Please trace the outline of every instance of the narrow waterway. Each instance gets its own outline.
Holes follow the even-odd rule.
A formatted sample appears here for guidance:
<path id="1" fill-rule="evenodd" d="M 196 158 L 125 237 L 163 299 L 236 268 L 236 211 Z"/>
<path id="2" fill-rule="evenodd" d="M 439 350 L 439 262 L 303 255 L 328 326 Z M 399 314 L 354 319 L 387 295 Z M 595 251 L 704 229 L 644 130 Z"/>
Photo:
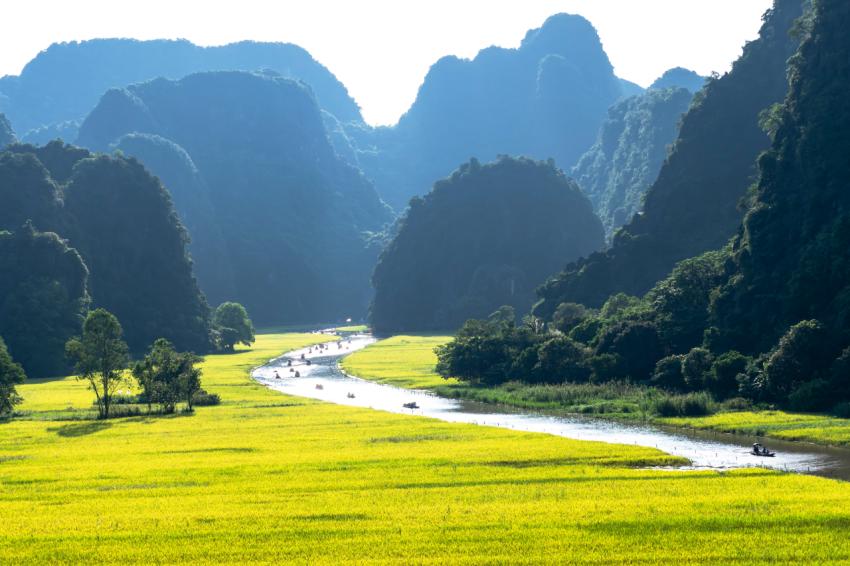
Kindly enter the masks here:
<path id="1" fill-rule="evenodd" d="M 253 371 L 253 378 L 272 389 L 297 396 L 313 398 L 340 404 L 435 418 L 450 422 L 459 422 L 552 434 L 575 439 L 655 447 L 667 453 L 688 458 L 693 464 L 683 469 L 726 469 L 761 466 L 828 477 L 850 480 L 850 450 L 770 439 L 756 439 L 747 436 L 685 430 L 569 415 L 554 412 L 523 409 L 443 398 L 424 391 L 414 391 L 367 381 L 346 375 L 337 368 L 337 362 L 343 357 L 377 341 L 371 335 L 356 334 L 347 337 L 341 342 L 325 342 L 323 347 L 316 346 L 291 352 Z M 778 453 L 774 458 L 761 458 L 750 454 L 751 445 L 757 440 Z M 401 405 L 416 401 L 419 409 L 407 409 Z M 317 345 L 323 339 L 317 334 Z"/>

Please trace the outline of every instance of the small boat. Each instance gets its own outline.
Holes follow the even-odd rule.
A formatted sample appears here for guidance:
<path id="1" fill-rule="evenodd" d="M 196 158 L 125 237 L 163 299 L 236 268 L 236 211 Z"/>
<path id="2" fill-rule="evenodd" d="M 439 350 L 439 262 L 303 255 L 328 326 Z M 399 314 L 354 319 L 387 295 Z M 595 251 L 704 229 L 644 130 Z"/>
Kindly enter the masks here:
<path id="1" fill-rule="evenodd" d="M 349 392 L 347 395 L 347 397 L 351 399 L 355 398 L 355 395 Z"/>
<path id="2" fill-rule="evenodd" d="M 316 384 L 315 389 L 319 390 L 323 390 L 324 388 L 322 384 Z"/>
<path id="3" fill-rule="evenodd" d="M 414 409 L 418 409 L 419 407 L 416 402 L 410 402 L 403 404 L 404 409 L 405 408 Z"/>
<path id="4" fill-rule="evenodd" d="M 279 372 L 275 371 L 274 378 L 277 379 L 281 379 L 281 378 L 278 373 Z"/>
<path id="5" fill-rule="evenodd" d="M 290 367 L 292 366 L 292 361 L 290 360 L 288 360 L 287 366 Z"/>
<path id="6" fill-rule="evenodd" d="M 301 355 L 301 359 L 304 360 L 305 358 L 305 354 L 302 353 Z"/>
<path id="7" fill-rule="evenodd" d="M 295 373 L 295 377 L 300 377 L 300 372 L 296 371 Z"/>
<path id="8" fill-rule="evenodd" d="M 291 373 L 295 371 L 294 368 L 290 368 L 289 372 L 290 370 L 290 374 Z"/>
<path id="9" fill-rule="evenodd" d="M 760 443 L 753 444 L 753 449 L 749 454 L 762 457 L 775 457 L 776 453 L 772 452 L 768 449 L 763 447 Z"/>

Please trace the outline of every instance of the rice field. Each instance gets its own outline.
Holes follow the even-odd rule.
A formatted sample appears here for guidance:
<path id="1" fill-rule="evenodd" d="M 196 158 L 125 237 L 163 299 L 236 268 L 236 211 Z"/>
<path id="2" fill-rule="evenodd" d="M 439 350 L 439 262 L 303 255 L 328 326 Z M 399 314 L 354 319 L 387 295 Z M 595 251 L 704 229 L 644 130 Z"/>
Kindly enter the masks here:
<path id="1" fill-rule="evenodd" d="M 378 342 L 345 358 L 340 364 L 340 368 L 352 375 L 381 383 L 412 389 L 427 389 L 449 384 L 457 384 L 455 379 L 446 380 L 434 371 L 437 361 L 434 349 L 452 340 L 453 336 L 435 335 L 399 335 Z"/>
<path id="2" fill-rule="evenodd" d="M 338 327 L 334 329 L 336 330 L 346 332 L 365 332 L 369 330 L 369 327 L 365 325 L 356 325 L 352 326 Z"/>
<path id="3" fill-rule="evenodd" d="M 222 396 L 223 405 L 198 408 L 194 414 L 116 419 L 107 421 L 13 420 L 0 425 L 0 564 L 72 563 L 77 564 L 283 564 L 772 564 L 776 563 L 839 564 L 850 561 L 850 483 L 755 469 L 724 473 L 656 469 L 682 462 L 655 449 L 583 441 L 328 404 L 273 392 L 251 381 L 249 370 L 282 352 L 316 341 L 309 335 L 260 335 L 253 347 L 206 358 L 203 387 Z M 65 379 L 22 385 L 27 410 L 49 413 L 90 403 L 75 382 Z"/>
<path id="4" fill-rule="evenodd" d="M 777 438 L 785 440 L 810 442 L 838 446 L 850 446 L 850 420 L 824 415 L 786 413 L 782 411 L 720 413 L 705 417 L 655 419 L 661 424 L 690 428 Z"/>

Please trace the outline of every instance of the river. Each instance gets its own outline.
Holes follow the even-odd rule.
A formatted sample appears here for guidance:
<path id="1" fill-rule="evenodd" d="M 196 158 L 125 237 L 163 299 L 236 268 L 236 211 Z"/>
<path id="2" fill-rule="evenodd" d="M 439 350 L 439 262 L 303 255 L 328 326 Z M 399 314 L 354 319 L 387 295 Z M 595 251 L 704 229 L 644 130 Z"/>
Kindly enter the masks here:
<path id="1" fill-rule="evenodd" d="M 702 469 L 725 470 L 744 467 L 765 466 L 782 470 L 850 480 L 850 450 L 846 449 L 770 439 L 755 439 L 748 436 L 678 429 L 571 415 L 549 411 L 523 409 L 443 398 L 425 391 L 409 390 L 364 380 L 346 375 L 337 368 L 337 362 L 347 355 L 377 341 L 372 335 L 357 334 L 346 337 L 342 342 L 325 342 L 326 348 L 312 347 L 290 352 L 253 371 L 252 375 L 260 383 L 276 391 L 345 405 L 369 408 L 391 412 L 426 416 L 449 422 L 459 422 L 552 434 L 575 439 L 655 447 L 667 453 L 688 458 L 692 464 L 679 469 Z M 762 458 L 749 454 L 752 444 L 757 441 L 778 452 L 775 458 Z M 401 405 L 414 401 L 419 405 L 419 409 L 406 409 Z M 317 334 L 317 344 L 323 339 Z"/>

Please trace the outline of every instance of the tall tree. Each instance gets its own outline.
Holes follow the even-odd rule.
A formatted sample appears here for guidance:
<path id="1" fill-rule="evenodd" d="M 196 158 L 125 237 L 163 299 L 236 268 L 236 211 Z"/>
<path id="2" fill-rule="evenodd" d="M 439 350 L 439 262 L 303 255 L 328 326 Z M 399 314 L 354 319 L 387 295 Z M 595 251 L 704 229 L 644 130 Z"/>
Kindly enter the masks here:
<path id="1" fill-rule="evenodd" d="M 128 347 L 122 339 L 123 331 L 116 317 L 102 309 L 97 309 L 89 313 L 83 325 L 83 338 L 76 338 L 69 341 L 66 346 L 66 354 L 68 358 L 75 361 L 74 373 L 79 381 L 86 381 L 95 393 L 100 417 L 108 419 L 112 396 L 126 379 L 123 371 L 129 362 Z"/>
<path id="2" fill-rule="evenodd" d="M 22 367 L 13 361 L 7 350 L 2 338 L 0 338 L 0 415 L 11 412 L 15 405 L 19 404 L 23 401 L 18 395 L 14 386 L 25 382 L 26 376 Z"/>

